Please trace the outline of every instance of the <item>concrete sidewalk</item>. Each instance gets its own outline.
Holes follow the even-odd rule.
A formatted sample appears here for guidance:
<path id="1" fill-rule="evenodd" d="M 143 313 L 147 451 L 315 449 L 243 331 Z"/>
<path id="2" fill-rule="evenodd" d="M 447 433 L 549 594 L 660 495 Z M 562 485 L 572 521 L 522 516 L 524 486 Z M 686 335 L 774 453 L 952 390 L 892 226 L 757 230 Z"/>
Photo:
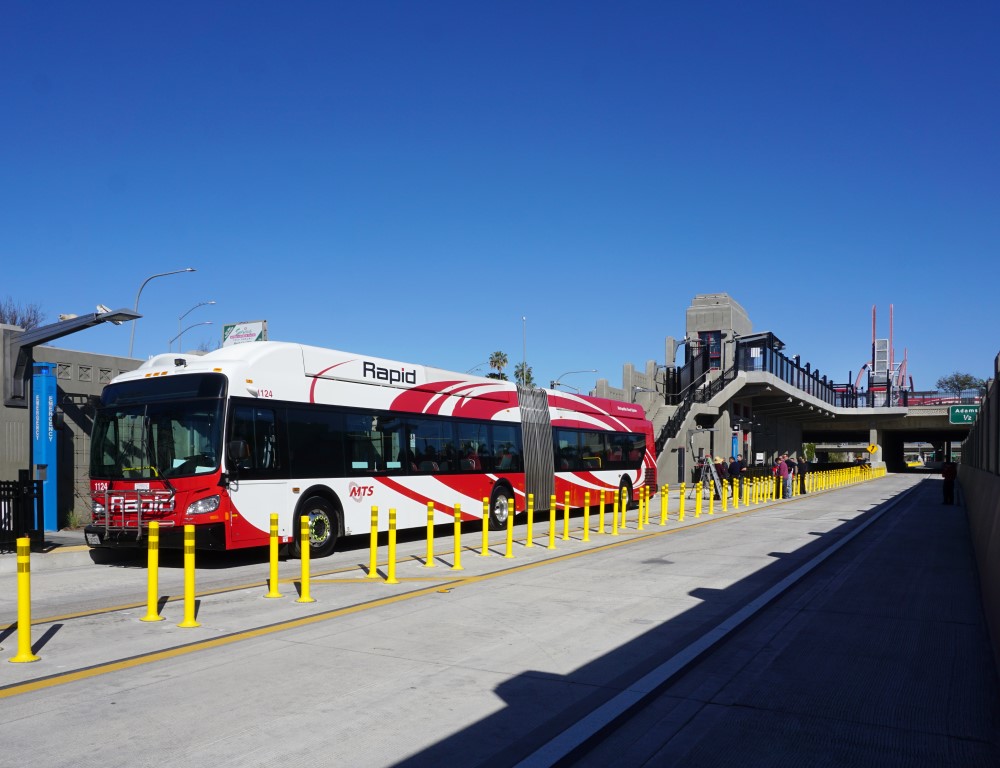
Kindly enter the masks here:
<path id="1" fill-rule="evenodd" d="M 831 558 L 675 682 L 659 691 L 572 764 L 587 766 L 797 766 L 816 765 L 961 767 L 1000 765 L 1000 689 L 980 601 L 976 569 L 964 508 L 940 504 L 940 481 L 924 482 L 894 514 Z"/>
<path id="2" fill-rule="evenodd" d="M 92 561 L 89 555 L 90 548 L 85 544 L 83 530 L 64 529 L 59 531 L 48 531 L 43 533 L 43 542 L 33 548 L 31 555 L 32 568 L 39 570 L 80 565 Z M 16 572 L 16 551 L 13 549 L 0 552 L 0 574 Z"/>

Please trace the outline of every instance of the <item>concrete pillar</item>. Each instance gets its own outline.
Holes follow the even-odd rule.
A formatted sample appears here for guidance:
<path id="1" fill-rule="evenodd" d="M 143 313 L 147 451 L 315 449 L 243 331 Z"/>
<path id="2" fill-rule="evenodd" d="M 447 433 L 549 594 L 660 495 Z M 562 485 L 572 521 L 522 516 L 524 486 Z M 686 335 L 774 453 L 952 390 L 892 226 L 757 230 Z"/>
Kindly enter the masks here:
<path id="1" fill-rule="evenodd" d="M 875 454 L 870 454 L 870 462 L 872 466 L 883 466 L 883 439 L 881 430 L 874 428 L 870 428 L 869 433 L 869 444 L 880 446 L 879 447 Z"/>

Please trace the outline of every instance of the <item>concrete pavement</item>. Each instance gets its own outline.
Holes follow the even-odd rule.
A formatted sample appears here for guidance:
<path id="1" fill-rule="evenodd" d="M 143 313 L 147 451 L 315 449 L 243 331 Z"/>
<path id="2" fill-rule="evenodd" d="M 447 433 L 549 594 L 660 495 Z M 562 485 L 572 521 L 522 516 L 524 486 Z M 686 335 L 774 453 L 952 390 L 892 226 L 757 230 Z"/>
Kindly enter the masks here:
<path id="1" fill-rule="evenodd" d="M 314 563 L 313 604 L 296 603 L 294 584 L 282 583 L 283 600 L 264 600 L 262 563 L 214 564 L 210 572 L 199 571 L 199 587 L 210 584 L 226 591 L 200 595 L 197 629 L 179 629 L 180 603 L 165 604 L 163 623 L 141 623 L 145 573 L 142 567 L 85 563 L 39 568 L 32 590 L 39 603 L 33 635 L 41 662 L 0 666 L 0 729 L 5 755 L 41 765 L 185 765 L 195 758 L 223 765 L 314 764 L 320 759 L 354 765 L 512 765 L 536 752 L 572 725 L 720 625 L 728 617 L 871 515 L 871 510 L 917 482 L 911 477 L 889 478 L 759 508 L 694 520 L 690 503 L 685 527 L 677 524 L 675 499 L 669 525 L 636 532 L 633 510 L 628 533 L 613 541 L 607 533 L 582 543 L 578 517 L 572 538 L 547 550 L 547 522 L 535 522 L 535 547 L 523 547 L 523 524 L 513 560 L 503 559 L 503 537 L 493 534 L 490 558 L 463 551 L 463 571 L 451 571 L 450 541 L 437 540 L 438 567 L 423 568 L 421 540 L 401 545 L 398 587 L 367 579 L 354 564 L 367 562 L 367 550 L 357 549 Z M 179 595 L 179 568 L 167 568 L 164 594 Z M 13 620 L 14 608 L 7 589 L 0 598 L 0 616 Z M 979 688 L 995 709 L 996 674 Z M 975 600 L 965 595 L 953 600 L 955 609 L 975 613 Z M 15 638 L 9 631 L 0 639 L 5 657 L 12 655 Z M 283 564 L 282 579 L 292 579 L 295 561 Z M 473 530 L 462 543 L 478 548 L 479 534 Z M 881 589 L 867 585 L 865 600 L 875 600 Z M 102 613 L 98 606 L 129 604 L 133 606 Z M 81 604 L 93 610 L 74 618 Z"/>

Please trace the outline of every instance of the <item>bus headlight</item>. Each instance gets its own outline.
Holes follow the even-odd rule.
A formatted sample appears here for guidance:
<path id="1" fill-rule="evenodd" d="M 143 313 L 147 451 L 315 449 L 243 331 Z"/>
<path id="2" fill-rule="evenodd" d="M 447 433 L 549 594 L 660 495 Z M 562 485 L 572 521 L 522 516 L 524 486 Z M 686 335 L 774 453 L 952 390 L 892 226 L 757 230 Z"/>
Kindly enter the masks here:
<path id="1" fill-rule="evenodd" d="M 92 501 L 92 518 L 103 518 L 106 513 L 106 509 L 104 505 L 96 501 Z"/>
<path id="2" fill-rule="evenodd" d="M 187 514 L 201 514 L 213 512 L 219 508 L 220 502 L 220 495 L 215 495 L 201 499 L 190 504 L 187 510 Z"/>

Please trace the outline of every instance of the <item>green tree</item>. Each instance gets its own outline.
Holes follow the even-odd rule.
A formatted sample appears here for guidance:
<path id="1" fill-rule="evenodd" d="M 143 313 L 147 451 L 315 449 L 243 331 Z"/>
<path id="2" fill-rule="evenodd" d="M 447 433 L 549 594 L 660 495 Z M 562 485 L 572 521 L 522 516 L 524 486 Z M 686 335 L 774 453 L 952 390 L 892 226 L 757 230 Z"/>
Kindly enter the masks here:
<path id="1" fill-rule="evenodd" d="M 981 392 L 985 391 L 987 383 L 986 380 L 978 378 L 968 373 L 961 373 L 957 371 L 947 376 L 937 379 L 936 386 L 939 390 L 958 394 L 966 390 L 976 390 Z"/>
<path id="2" fill-rule="evenodd" d="M 26 330 L 30 330 L 40 325 L 44 318 L 44 314 L 39 304 L 35 303 L 27 304 L 16 303 L 10 296 L 0 301 L 0 323 L 18 326 Z"/>
<path id="3" fill-rule="evenodd" d="M 503 380 L 509 379 L 503 370 L 508 364 L 508 357 L 506 353 L 502 351 L 496 351 L 490 355 L 488 362 L 490 367 L 496 371 L 487 375 L 488 377 Z"/>
<path id="4" fill-rule="evenodd" d="M 522 385 L 531 387 L 535 386 L 535 383 L 531 366 L 527 366 L 525 362 L 516 364 L 515 369 L 515 381 Z"/>

